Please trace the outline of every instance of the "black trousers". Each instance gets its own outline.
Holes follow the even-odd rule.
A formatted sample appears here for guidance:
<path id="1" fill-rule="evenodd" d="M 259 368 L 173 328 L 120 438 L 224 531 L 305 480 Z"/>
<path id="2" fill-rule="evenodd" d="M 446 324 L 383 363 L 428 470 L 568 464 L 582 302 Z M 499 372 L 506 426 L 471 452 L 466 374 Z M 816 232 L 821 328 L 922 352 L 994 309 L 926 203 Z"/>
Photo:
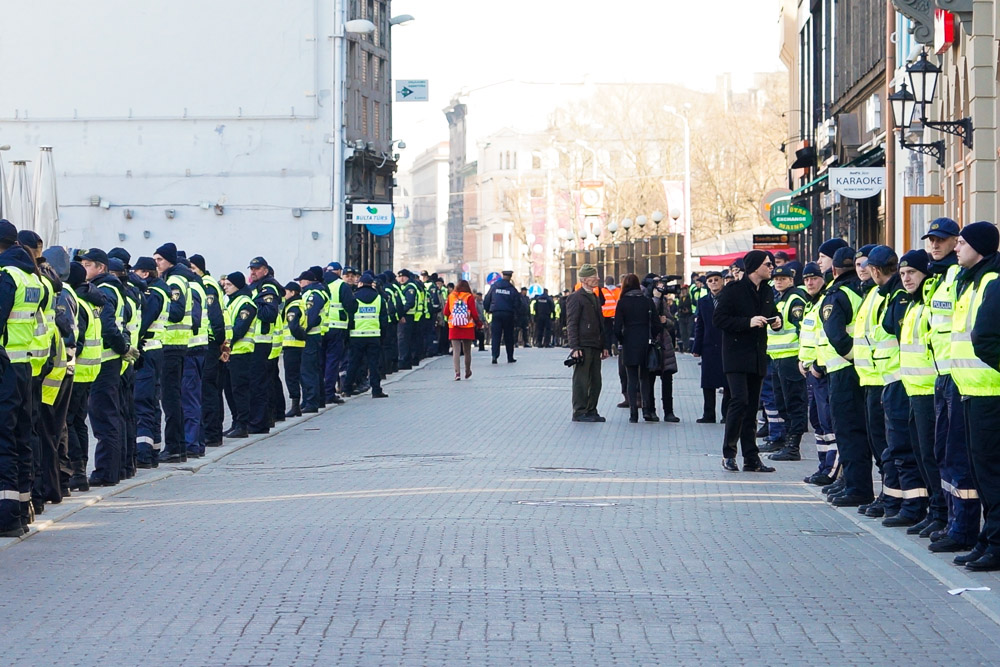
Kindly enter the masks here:
<path id="1" fill-rule="evenodd" d="M 137 461 L 148 464 L 153 463 L 157 460 L 159 451 L 162 445 L 162 417 L 160 405 L 161 395 L 161 380 L 164 354 L 162 348 L 142 351 L 142 366 L 137 369 L 133 396 L 135 405 L 137 424 L 136 435 Z"/>
<path id="2" fill-rule="evenodd" d="M 703 418 L 714 422 L 716 419 L 716 398 L 717 388 L 703 388 Z M 723 395 L 721 407 L 721 412 L 724 418 L 726 418 L 731 396 L 728 386 L 723 388 Z"/>
<path id="3" fill-rule="evenodd" d="M 723 458 L 735 458 L 739 444 L 745 464 L 753 463 L 759 460 L 759 452 L 756 442 L 756 411 L 760 398 L 760 391 L 764 376 L 748 373 L 726 373 L 730 396 L 726 418 L 723 451 Z"/>
<path id="4" fill-rule="evenodd" d="M 362 376 L 365 365 L 367 366 L 369 379 L 373 395 L 381 393 L 381 377 L 379 364 L 381 345 L 379 337 L 351 337 L 349 341 L 349 368 L 346 385 L 349 390 L 353 391 Z"/>
<path id="5" fill-rule="evenodd" d="M 940 472 L 934 452 L 935 440 L 935 424 L 934 395 L 910 396 L 909 432 L 916 454 L 916 460 L 921 477 L 928 492 L 928 513 L 933 519 L 946 522 L 948 516 L 946 500 L 942 489 Z"/>
<path id="6" fill-rule="evenodd" d="M 412 345 L 416 324 L 409 315 L 406 320 L 400 322 L 397 326 L 398 350 L 398 366 L 401 370 L 411 368 L 414 363 L 414 352 Z"/>
<path id="7" fill-rule="evenodd" d="M 231 410 L 233 427 L 249 428 L 251 404 L 252 353 L 232 354 L 227 364 L 232 398 Z"/>
<path id="8" fill-rule="evenodd" d="M 202 426 L 205 444 L 221 443 L 222 439 L 224 414 L 223 407 L 223 385 L 222 364 L 220 359 L 221 347 L 217 342 L 210 342 L 206 351 L 202 379 L 203 383 L 202 400 Z"/>
<path id="9" fill-rule="evenodd" d="M 963 401 L 968 438 L 972 477 L 983 509 L 984 522 L 977 541 L 977 547 L 990 554 L 1000 554 L 1000 396 L 972 396 Z"/>
<path id="10" fill-rule="evenodd" d="M 284 420 L 285 406 L 285 397 L 281 382 L 279 368 L 280 358 L 268 359 L 268 371 L 271 390 L 272 421 Z"/>
<path id="11" fill-rule="evenodd" d="M 309 335 L 301 357 L 302 410 L 318 410 L 321 406 L 322 397 L 319 384 L 322 371 L 320 364 L 320 347 L 322 343 L 322 337 L 318 335 Z"/>
<path id="12" fill-rule="evenodd" d="M 164 418 L 164 446 L 162 450 L 162 455 L 180 455 L 186 453 L 186 448 L 183 407 L 181 397 L 181 390 L 183 375 L 183 368 L 186 351 L 185 347 L 163 347 L 163 364 L 161 374 L 161 401 Z"/>
<path id="13" fill-rule="evenodd" d="M 652 398 L 651 386 L 645 364 L 639 365 L 625 365 L 627 381 L 626 394 L 631 414 L 636 414 L 641 406 L 643 414 L 656 413 Z"/>
<path id="14" fill-rule="evenodd" d="M 71 396 L 73 375 L 65 375 L 53 405 L 40 404 L 39 434 L 41 441 L 41 456 L 32 488 L 32 498 L 37 500 L 58 502 L 62 500 L 60 468 L 60 443 Z"/>
<path id="15" fill-rule="evenodd" d="M 103 361 L 98 375 L 92 385 L 90 397 L 89 418 L 96 442 L 94 469 L 91 479 L 116 485 L 120 480 L 121 460 L 123 452 L 123 435 L 121 430 L 120 403 L 121 359 Z M 183 435 L 180 442 L 183 448 Z"/>
<path id="16" fill-rule="evenodd" d="M 506 347 L 507 357 L 508 361 L 514 359 L 515 337 L 515 318 L 513 313 L 507 312 L 500 312 L 492 314 L 492 359 L 498 359 L 500 354 L 501 339 Z"/>
<path id="17" fill-rule="evenodd" d="M 535 343 L 536 347 L 548 347 L 551 343 L 551 318 L 536 318 L 535 323 Z"/>
<path id="18" fill-rule="evenodd" d="M 655 412 L 655 386 L 657 379 L 661 379 L 662 391 L 662 404 L 665 415 L 673 414 L 673 398 L 672 394 L 673 384 L 673 373 L 659 373 L 647 373 L 646 380 L 648 387 L 649 405 L 648 412 Z"/>
<path id="19" fill-rule="evenodd" d="M 797 356 L 773 359 L 771 363 L 772 384 L 779 413 L 783 415 L 786 420 L 786 432 L 788 436 L 800 438 L 807 431 L 808 409 L 808 395 L 805 377 L 799 372 Z"/>
<path id="20" fill-rule="evenodd" d="M 31 420 L 31 370 L 29 362 L 11 364 L 3 359 L 0 377 L 0 491 L 7 492 L 0 496 L 0 531 L 12 530 L 28 522 L 27 506 L 31 485 L 32 452 L 30 442 L 32 425 Z"/>
<path id="21" fill-rule="evenodd" d="M 831 412 L 845 484 L 845 493 L 866 498 L 873 498 L 873 485 L 871 473 L 872 455 L 866 431 L 865 416 L 865 397 L 856 372 L 852 365 L 829 373 L 829 389 Z"/>
<path id="22" fill-rule="evenodd" d="M 382 333 L 383 366 L 383 370 L 386 375 L 396 372 L 398 369 L 398 339 L 397 330 L 398 324 L 392 322 Z"/>
<path id="23" fill-rule="evenodd" d="M 137 449 L 137 437 L 136 410 L 134 398 L 134 391 L 136 371 L 134 365 L 130 365 L 121 376 L 120 383 L 120 398 L 123 444 L 121 463 L 121 475 L 123 479 L 134 476 L 136 471 Z"/>
<path id="24" fill-rule="evenodd" d="M 272 393 L 270 386 L 268 372 L 268 359 L 271 347 L 270 343 L 255 343 L 253 352 L 249 353 L 253 386 L 250 392 L 248 431 L 252 433 L 266 433 L 270 430 Z M 318 340 L 320 336 L 314 336 Z"/>
<path id="25" fill-rule="evenodd" d="M 282 351 L 285 382 L 289 398 L 294 401 L 300 401 L 302 395 L 301 390 L 301 364 L 303 347 L 286 347 Z"/>
<path id="26" fill-rule="evenodd" d="M 80 480 L 85 478 L 89 459 L 89 435 L 87 421 L 89 400 L 92 382 L 74 383 L 70 398 L 66 420 L 68 435 L 68 456 L 73 478 Z"/>

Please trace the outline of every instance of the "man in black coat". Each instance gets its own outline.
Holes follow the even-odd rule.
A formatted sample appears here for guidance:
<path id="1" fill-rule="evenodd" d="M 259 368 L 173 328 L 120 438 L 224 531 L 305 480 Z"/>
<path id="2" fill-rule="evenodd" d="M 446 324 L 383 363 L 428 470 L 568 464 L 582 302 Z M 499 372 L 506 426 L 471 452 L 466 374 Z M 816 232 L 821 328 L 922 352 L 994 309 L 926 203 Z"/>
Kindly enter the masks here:
<path id="1" fill-rule="evenodd" d="M 707 274 L 706 279 L 710 294 L 700 298 L 696 305 L 697 311 L 694 320 L 694 328 L 693 345 L 691 349 L 693 357 L 701 359 L 701 383 L 704 399 L 703 417 L 696 419 L 697 423 L 716 423 L 716 392 L 719 387 L 724 389 L 722 409 L 724 423 L 729 401 L 729 392 L 721 362 L 721 348 L 722 340 L 721 331 L 714 326 L 713 319 L 717 299 L 723 288 L 724 282 L 721 273 L 713 271 Z"/>
<path id="2" fill-rule="evenodd" d="M 723 469 L 735 472 L 740 470 L 735 461 L 738 441 L 741 446 L 745 472 L 773 472 L 774 468 L 766 466 L 761 462 L 755 439 L 755 417 L 762 382 L 767 370 L 767 325 L 776 331 L 781 329 L 782 323 L 773 302 L 773 291 L 769 284 L 774 264 L 770 253 L 754 250 L 744 257 L 744 274 L 741 279 L 724 287 L 719 296 L 713 319 L 714 324 L 723 331 L 722 346 L 722 363 L 731 395 L 727 414 L 723 450 Z"/>

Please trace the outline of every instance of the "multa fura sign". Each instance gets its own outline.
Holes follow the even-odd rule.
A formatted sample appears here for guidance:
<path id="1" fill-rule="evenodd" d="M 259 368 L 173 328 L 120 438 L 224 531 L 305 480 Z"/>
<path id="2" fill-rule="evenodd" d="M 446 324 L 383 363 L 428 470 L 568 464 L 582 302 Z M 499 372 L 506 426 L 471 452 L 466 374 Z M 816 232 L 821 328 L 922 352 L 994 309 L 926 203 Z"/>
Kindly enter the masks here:
<path id="1" fill-rule="evenodd" d="M 812 223 L 812 215 L 810 211 L 802 206 L 792 203 L 788 200 L 783 200 L 772 203 L 770 210 L 770 220 L 773 227 L 786 232 L 799 232 L 809 227 Z"/>

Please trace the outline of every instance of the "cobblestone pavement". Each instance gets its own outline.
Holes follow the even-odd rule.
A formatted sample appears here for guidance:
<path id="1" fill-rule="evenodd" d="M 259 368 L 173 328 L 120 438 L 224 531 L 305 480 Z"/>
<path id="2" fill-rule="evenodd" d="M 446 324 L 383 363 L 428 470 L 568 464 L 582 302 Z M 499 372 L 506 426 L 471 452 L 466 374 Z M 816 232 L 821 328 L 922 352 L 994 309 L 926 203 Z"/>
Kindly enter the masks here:
<path id="1" fill-rule="evenodd" d="M 143 482 L 84 508 L 97 493 L 74 495 L 79 510 L 0 551 L 0 655 L 5 665 L 52 665 L 617 664 L 996 664 L 1000 659 L 996 575 L 966 575 L 916 540 L 825 504 L 800 482 L 813 462 L 785 464 L 773 475 L 728 474 L 719 467 L 721 426 L 698 426 L 697 363 L 683 356 L 676 391 L 681 424 L 627 424 L 627 412 L 613 407 L 619 399 L 614 363 L 605 363 L 604 424 L 571 424 L 569 378 L 561 350 L 520 350 L 519 364 L 490 366 L 488 354 L 477 353 L 471 381 L 453 382 L 450 360 L 441 359 L 387 387 L 390 399 L 374 402 L 363 396 L 192 472 L 136 478 Z M 957 585 L 987 585 L 995 590 L 951 597 L 946 590 Z"/>

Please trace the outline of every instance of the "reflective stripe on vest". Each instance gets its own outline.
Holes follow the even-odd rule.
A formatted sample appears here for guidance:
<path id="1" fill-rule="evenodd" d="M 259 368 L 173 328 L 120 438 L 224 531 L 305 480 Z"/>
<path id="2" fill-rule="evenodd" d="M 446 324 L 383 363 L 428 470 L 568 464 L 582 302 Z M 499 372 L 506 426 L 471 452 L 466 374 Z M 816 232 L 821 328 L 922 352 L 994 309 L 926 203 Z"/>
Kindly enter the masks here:
<path id="1" fill-rule="evenodd" d="M 602 287 L 601 290 L 604 296 L 604 303 L 602 306 L 602 315 L 606 318 L 614 318 L 620 292 L 620 288 L 614 288 Z"/>
<path id="2" fill-rule="evenodd" d="M 324 312 L 328 309 L 330 300 L 324 289 L 318 287 L 316 288 L 307 288 L 303 294 L 305 317 L 308 318 L 308 313 L 317 298 L 324 302 L 320 308 L 320 313 Z M 310 336 L 323 334 L 322 317 L 320 323 L 315 326 L 308 328 L 305 333 Z M 309 325 L 307 321 L 304 325 Z M 333 327 L 337 329 L 342 327 Z M 345 329 L 347 323 L 345 322 Z"/>
<path id="3" fill-rule="evenodd" d="M 120 290 L 113 285 L 106 283 L 99 285 L 99 289 L 109 291 L 115 295 L 117 299 L 117 304 L 114 316 L 114 320 L 120 329 L 124 330 L 124 299 Z M 106 362 L 116 360 L 121 356 L 112 349 L 102 345 L 102 361 Z"/>
<path id="4" fill-rule="evenodd" d="M 851 366 L 850 360 L 838 354 L 829 341 L 824 330 L 817 347 L 817 364 L 826 368 L 827 372 L 831 372 Z M 852 312 L 852 317 L 845 328 L 848 333 L 852 332 L 857 315 L 862 303 L 862 297 L 855 291 L 846 287 L 844 283 L 831 290 L 826 298 L 832 298 L 835 291 L 840 291 L 846 295 L 851 306 Z M 821 308 L 821 318 L 822 316 L 822 308 L 826 306 L 824 298 L 824 304 Z"/>
<path id="5" fill-rule="evenodd" d="M 6 328 L 3 334 L 3 344 L 11 363 L 29 363 L 37 320 L 43 289 L 40 279 L 33 273 L 27 273 L 14 267 L 0 267 L 0 271 L 8 274 L 15 284 L 14 304 L 7 320 Z"/>
<path id="6" fill-rule="evenodd" d="M 345 282 L 342 278 L 338 278 L 328 285 L 330 295 L 327 310 L 328 316 L 326 321 L 327 325 L 327 329 L 341 329 L 346 330 L 349 324 L 347 315 L 343 308 L 340 295 L 340 289 Z"/>
<path id="7" fill-rule="evenodd" d="M 782 319 L 782 329 L 775 331 L 769 328 L 767 330 L 767 355 L 773 359 L 789 358 L 797 356 L 799 348 L 799 332 L 794 325 L 789 322 L 790 311 L 795 307 L 804 307 L 805 301 L 799 292 L 792 288 L 787 296 L 783 295 L 776 306 L 779 314 Z"/>
<path id="8" fill-rule="evenodd" d="M 100 319 L 101 307 L 84 302 L 80 304 L 81 311 L 85 313 L 88 321 L 83 336 L 83 348 L 76 360 L 74 376 L 74 383 L 82 383 L 93 382 L 99 374 L 101 362 L 103 345 L 102 340 L 102 325 Z"/>
<path id="9" fill-rule="evenodd" d="M 951 365 L 950 342 L 956 285 L 956 277 L 960 270 L 959 265 L 952 265 L 943 276 L 936 276 L 925 283 L 924 301 L 929 309 L 929 333 L 927 339 L 938 373 L 944 375 L 949 373 Z"/>
<path id="10" fill-rule="evenodd" d="M 798 358 L 808 369 L 816 360 L 816 349 L 819 342 L 822 325 L 819 314 L 820 306 L 820 299 L 811 304 L 807 302 L 800 325 Z"/>
<path id="11" fill-rule="evenodd" d="M 382 306 L 382 300 L 380 296 L 376 296 L 374 301 L 368 302 L 358 301 L 358 309 L 354 316 L 354 327 L 350 332 L 350 337 L 354 338 L 377 337 L 380 335 L 380 314 Z"/>
<path id="12" fill-rule="evenodd" d="M 170 347 L 187 347 L 192 334 L 193 321 L 192 321 L 191 298 L 188 280 L 178 275 L 171 275 L 166 281 L 171 288 L 171 298 L 166 302 L 164 308 L 168 309 L 168 305 L 173 296 L 173 288 L 177 289 L 184 300 L 185 308 L 183 316 L 180 322 L 173 322 L 167 321 L 163 344 Z"/>
<path id="13" fill-rule="evenodd" d="M 157 286 L 153 286 L 148 289 L 157 293 L 161 298 L 161 308 L 160 312 L 152 321 L 147 330 L 150 336 L 143 344 L 143 349 L 148 351 L 160 349 L 163 347 L 167 324 L 168 324 L 168 306 L 170 298 L 166 291 Z"/>
<path id="14" fill-rule="evenodd" d="M 270 345 L 272 341 L 270 330 L 270 326 L 259 317 L 255 317 L 252 329 L 252 339 L 255 344 Z M 263 288 L 254 288 L 251 300 L 254 300 L 264 292 Z M 273 285 L 265 285 L 264 288 L 271 288 L 268 291 L 274 291 Z M 264 333 L 264 326 L 269 326 L 268 332 Z M 275 292 L 275 298 L 278 298 L 276 294 Z"/>
<path id="15" fill-rule="evenodd" d="M 901 328 L 900 345 L 900 372 L 904 387 L 908 396 L 920 396 L 933 395 L 937 373 L 928 347 L 924 341 L 929 329 L 926 304 L 911 302 L 904 317 Z"/>
<path id="16" fill-rule="evenodd" d="M 297 298 L 287 302 L 284 308 L 283 319 L 285 323 L 283 326 L 283 331 L 282 346 L 286 348 L 304 348 L 306 343 L 304 340 L 299 340 L 292 335 L 289 324 L 294 319 L 300 319 L 304 317 L 304 312 L 302 308 L 302 301 Z"/>
<path id="17" fill-rule="evenodd" d="M 883 300 L 878 310 L 876 318 L 869 324 L 870 333 L 869 338 L 872 342 L 872 356 L 876 371 L 879 375 L 882 384 L 888 384 L 899 381 L 901 377 L 900 368 L 900 353 L 899 342 L 895 336 L 888 333 L 882 325 L 885 313 L 892 302 L 905 291 L 899 289 Z"/>
<path id="18" fill-rule="evenodd" d="M 197 282 L 193 281 L 189 283 L 190 290 L 189 294 L 196 294 L 199 296 L 201 305 L 201 317 L 199 326 L 196 332 L 193 333 L 188 342 L 188 348 L 194 347 L 205 346 L 209 343 L 209 332 L 210 328 L 209 324 L 207 308 L 207 295 L 203 286 Z M 193 325 L 193 299 L 189 299 L 186 310 L 192 314 L 192 327 Z"/>
<path id="19" fill-rule="evenodd" d="M 220 285 L 212 275 L 204 274 L 202 279 L 206 300 L 203 304 L 203 321 L 208 321 L 207 328 L 209 341 L 220 344 L 224 341 L 216 341 L 214 335 L 210 320 L 208 320 L 208 310 L 209 306 L 218 303 L 224 315 L 225 311 L 223 304 L 224 293 Z"/>
<path id="20" fill-rule="evenodd" d="M 876 386 L 882 383 L 881 375 L 876 371 L 873 355 L 872 324 L 877 318 L 876 313 L 880 308 L 884 298 L 879 292 L 877 288 L 872 288 L 865 297 L 859 309 L 852 329 L 853 343 L 853 362 L 859 377 L 859 385 L 864 386 Z"/>
<path id="21" fill-rule="evenodd" d="M 56 297 L 54 287 L 49 278 L 42 275 L 40 279 L 42 286 L 42 303 L 35 317 L 35 325 L 30 352 L 33 378 L 39 376 L 51 352 L 53 338 L 56 333 L 54 302 Z"/>
<path id="22" fill-rule="evenodd" d="M 237 341 L 232 342 L 231 349 L 231 354 L 235 355 L 251 353 L 254 349 L 254 342 L 252 334 L 255 328 L 255 323 L 252 323 L 246 335 Z M 227 309 L 233 322 L 237 320 L 240 311 L 245 305 L 252 304 L 252 300 L 244 294 L 239 294 L 231 297 Z"/>
<path id="23" fill-rule="evenodd" d="M 972 332 L 986 288 L 999 274 L 991 273 L 981 278 L 978 284 L 969 286 L 955 304 L 950 342 L 951 366 L 951 375 L 960 393 L 965 396 L 1000 396 L 1000 371 L 989 366 L 976 356 L 972 342 Z"/>

